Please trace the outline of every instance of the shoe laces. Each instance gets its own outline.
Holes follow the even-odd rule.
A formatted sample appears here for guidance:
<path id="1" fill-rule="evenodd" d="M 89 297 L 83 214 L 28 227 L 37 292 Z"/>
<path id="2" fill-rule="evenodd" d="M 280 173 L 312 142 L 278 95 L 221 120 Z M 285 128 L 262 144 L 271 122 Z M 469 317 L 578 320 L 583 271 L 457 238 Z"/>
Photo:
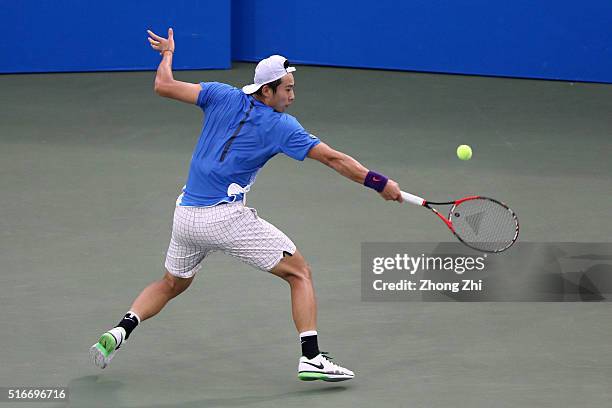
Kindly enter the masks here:
<path id="1" fill-rule="evenodd" d="M 322 351 L 320 353 L 324 359 L 325 359 L 330 363 L 333 368 L 338 370 L 342 370 L 343 368 L 336 364 L 332 362 L 333 358 L 328 352 Z"/>

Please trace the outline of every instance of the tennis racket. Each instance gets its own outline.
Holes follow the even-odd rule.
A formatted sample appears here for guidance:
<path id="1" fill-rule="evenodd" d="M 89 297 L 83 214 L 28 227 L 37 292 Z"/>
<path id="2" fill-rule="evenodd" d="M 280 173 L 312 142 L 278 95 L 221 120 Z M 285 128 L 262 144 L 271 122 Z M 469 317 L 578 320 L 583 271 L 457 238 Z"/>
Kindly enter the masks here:
<path id="1" fill-rule="evenodd" d="M 519 232 L 519 225 L 517 216 L 506 204 L 491 198 L 479 196 L 470 196 L 455 201 L 443 202 L 431 202 L 412 194 L 402 191 L 402 196 L 405 202 L 428 208 L 441 219 L 461 242 L 467 246 L 476 250 L 491 253 L 499 253 L 509 248 L 516 242 Z M 451 206 L 447 219 L 435 208 L 430 205 L 445 206 Z"/>

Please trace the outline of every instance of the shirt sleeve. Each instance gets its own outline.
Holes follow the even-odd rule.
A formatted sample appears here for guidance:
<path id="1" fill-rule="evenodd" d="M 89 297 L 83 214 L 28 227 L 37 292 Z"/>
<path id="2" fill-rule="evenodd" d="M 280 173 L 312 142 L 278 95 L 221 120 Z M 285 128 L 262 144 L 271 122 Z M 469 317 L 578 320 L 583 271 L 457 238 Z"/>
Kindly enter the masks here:
<path id="1" fill-rule="evenodd" d="M 230 93 L 233 87 L 229 85 L 217 82 L 200 82 L 201 89 L 197 101 L 197 105 L 201 107 L 202 110 L 205 110 L 211 106 L 216 104 L 224 100 L 226 96 Z"/>
<path id="2" fill-rule="evenodd" d="M 296 119 L 289 115 L 288 114 L 283 127 L 284 136 L 280 138 L 280 151 L 292 158 L 296 160 L 303 161 L 311 149 L 320 143 L 320 140 L 315 136 L 306 131 Z"/>

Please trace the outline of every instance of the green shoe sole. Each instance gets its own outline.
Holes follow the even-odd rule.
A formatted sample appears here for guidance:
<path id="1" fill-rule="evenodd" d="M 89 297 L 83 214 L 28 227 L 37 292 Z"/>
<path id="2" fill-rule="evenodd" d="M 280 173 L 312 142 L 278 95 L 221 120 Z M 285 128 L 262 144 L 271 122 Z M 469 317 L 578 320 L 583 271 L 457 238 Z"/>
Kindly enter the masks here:
<path id="1" fill-rule="evenodd" d="M 116 347 L 116 339 L 108 332 L 103 334 L 100 338 L 98 342 L 97 347 L 103 354 L 106 359 L 115 349 Z"/>
<path id="2" fill-rule="evenodd" d="M 328 379 L 327 375 L 320 373 L 316 373 L 304 372 L 298 374 L 298 378 L 303 381 L 309 381 L 324 380 L 324 381 Z"/>

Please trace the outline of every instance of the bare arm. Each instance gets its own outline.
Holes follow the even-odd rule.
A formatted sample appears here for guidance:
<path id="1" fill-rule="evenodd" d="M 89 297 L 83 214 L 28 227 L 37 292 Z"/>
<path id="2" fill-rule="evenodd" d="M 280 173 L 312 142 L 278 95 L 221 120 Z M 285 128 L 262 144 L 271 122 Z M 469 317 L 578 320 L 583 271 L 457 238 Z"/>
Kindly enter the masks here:
<path id="1" fill-rule="evenodd" d="M 308 154 L 309 158 L 316 160 L 330 167 L 347 178 L 363 185 L 369 170 L 356 160 L 350 156 L 333 149 L 326 144 L 322 142 L 311 149 Z M 402 202 L 399 186 L 395 181 L 389 179 L 384 189 L 380 194 L 386 200 L 394 200 Z"/>
<path id="2" fill-rule="evenodd" d="M 162 56 L 162 60 L 159 65 L 156 76 L 154 89 L 156 93 L 162 96 L 188 103 L 195 104 L 201 89 L 200 85 L 186 82 L 178 81 L 173 78 L 172 69 L 172 60 L 175 47 L 172 27 L 168 31 L 168 39 L 163 38 L 148 30 L 149 37 L 148 39 L 152 48 L 160 52 Z"/>
<path id="3" fill-rule="evenodd" d="M 369 169 L 367 169 L 352 157 L 333 149 L 326 144 L 322 142 L 310 150 L 308 154 L 309 158 L 316 160 L 332 168 L 342 175 L 358 183 L 363 184 Z"/>

